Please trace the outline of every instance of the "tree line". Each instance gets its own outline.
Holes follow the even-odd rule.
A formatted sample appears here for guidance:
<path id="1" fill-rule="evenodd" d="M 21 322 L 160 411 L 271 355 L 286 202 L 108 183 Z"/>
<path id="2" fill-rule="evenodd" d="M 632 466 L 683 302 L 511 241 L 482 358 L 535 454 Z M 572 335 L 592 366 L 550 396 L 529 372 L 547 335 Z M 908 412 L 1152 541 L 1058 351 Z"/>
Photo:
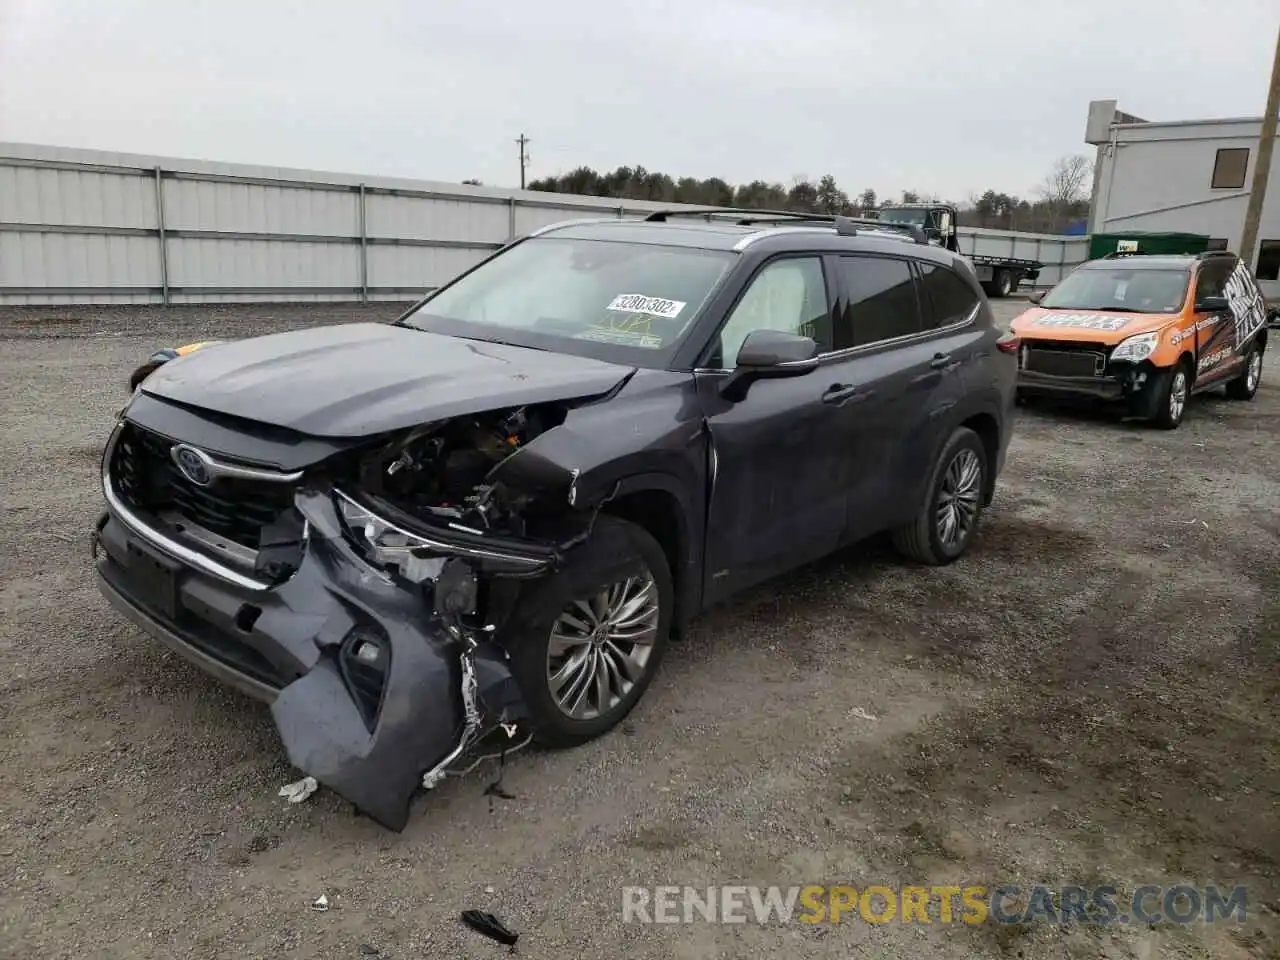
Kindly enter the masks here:
<path id="1" fill-rule="evenodd" d="M 942 197 L 905 189 L 897 198 L 881 198 L 876 190 L 868 188 L 854 195 L 841 188 L 831 174 L 824 175 L 815 182 L 804 176 L 796 176 L 790 185 L 762 180 L 733 185 L 721 178 L 676 177 L 641 167 L 621 166 L 609 173 L 582 166 L 563 174 L 535 179 L 527 185 L 530 190 L 573 195 L 753 209 L 768 209 L 863 216 L 897 203 L 942 202 Z M 972 194 L 964 201 L 956 203 L 960 225 L 1049 233 L 1063 232 L 1071 223 L 1087 216 L 1091 164 L 1085 156 L 1065 156 L 1057 160 L 1029 199 L 994 189 Z"/>

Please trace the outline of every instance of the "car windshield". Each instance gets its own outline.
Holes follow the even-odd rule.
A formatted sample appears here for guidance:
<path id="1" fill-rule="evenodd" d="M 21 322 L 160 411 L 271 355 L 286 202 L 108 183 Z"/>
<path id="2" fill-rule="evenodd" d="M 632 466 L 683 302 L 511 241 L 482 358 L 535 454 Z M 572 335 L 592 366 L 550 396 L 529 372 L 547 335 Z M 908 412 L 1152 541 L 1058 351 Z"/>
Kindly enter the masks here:
<path id="1" fill-rule="evenodd" d="M 1069 275 L 1043 298 L 1040 306 L 1051 309 L 1082 309 L 1104 311 L 1147 313 L 1177 313 L 1185 301 L 1190 274 L 1188 270 L 1132 267 L 1078 269 Z"/>
<path id="2" fill-rule="evenodd" d="M 427 331 L 652 366 L 663 364 L 715 286 L 736 258 L 729 252 L 642 243 L 537 236 L 516 244 L 432 296 L 400 323 Z"/>
<path id="3" fill-rule="evenodd" d="M 879 219 L 886 222 L 921 226 L 925 225 L 928 213 L 927 209 L 919 208 L 882 208 Z"/>

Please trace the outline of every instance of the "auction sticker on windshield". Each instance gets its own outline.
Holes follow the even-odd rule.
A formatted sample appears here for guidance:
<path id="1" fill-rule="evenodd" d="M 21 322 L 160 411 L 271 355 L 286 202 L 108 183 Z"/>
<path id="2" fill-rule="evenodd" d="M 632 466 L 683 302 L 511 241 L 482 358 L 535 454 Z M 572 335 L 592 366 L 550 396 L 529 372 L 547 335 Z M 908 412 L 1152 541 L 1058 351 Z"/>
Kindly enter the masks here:
<path id="1" fill-rule="evenodd" d="M 1131 322 L 1132 317 L 1081 313 L 1059 314 L 1052 313 L 1043 315 L 1035 321 L 1037 326 L 1096 330 L 1110 332 L 1118 331 Z"/>
<path id="2" fill-rule="evenodd" d="M 620 294 L 605 308 L 609 311 L 647 315 L 664 319 L 675 319 L 686 306 L 686 302 L 637 294 Z"/>
<path id="3" fill-rule="evenodd" d="M 642 330 L 619 327 L 608 327 L 596 326 L 588 328 L 574 335 L 575 339 L 586 340 L 652 349 L 662 348 L 663 343 L 662 338 Z"/>

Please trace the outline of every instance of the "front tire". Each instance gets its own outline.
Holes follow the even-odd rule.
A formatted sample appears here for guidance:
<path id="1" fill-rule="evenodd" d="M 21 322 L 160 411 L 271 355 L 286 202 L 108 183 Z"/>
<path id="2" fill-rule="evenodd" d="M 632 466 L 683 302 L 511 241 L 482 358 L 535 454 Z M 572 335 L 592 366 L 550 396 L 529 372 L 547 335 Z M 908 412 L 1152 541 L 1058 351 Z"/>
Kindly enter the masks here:
<path id="1" fill-rule="evenodd" d="M 603 514 L 597 518 L 591 537 L 569 554 L 565 566 L 549 578 L 530 584 L 515 605 L 501 638 L 510 653 L 510 666 L 528 710 L 534 740 L 546 747 L 571 747 L 601 736 L 622 721 L 639 701 L 658 669 L 670 632 L 675 594 L 666 554 L 652 535 L 636 524 Z"/>
<path id="2" fill-rule="evenodd" d="M 1158 395 L 1157 410 L 1152 422 L 1159 428 L 1169 430 L 1176 429 L 1180 424 L 1185 414 L 1186 405 L 1190 395 L 1191 383 L 1191 365 L 1184 359 L 1168 373 Z"/>
<path id="3" fill-rule="evenodd" d="M 967 549 L 977 529 L 983 507 L 989 468 L 986 450 L 979 436 L 968 427 L 959 427 L 952 433 L 935 464 L 926 500 L 913 521 L 895 530 L 893 534 L 894 545 L 903 556 L 918 563 L 936 566 L 948 564 L 960 557 Z"/>
<path id="4" fill-rule="evenodd" d="M 1259 386 L 1262 373 L 1263 357 L 1263 352 L 1255 345 L 1250 351 L 1246 360 L 1244 372 L 1239 376 L 1229 382 L 1226 387 L 1226 395 L 1233 400 L 1248 401 L 1253 400 Z"/>

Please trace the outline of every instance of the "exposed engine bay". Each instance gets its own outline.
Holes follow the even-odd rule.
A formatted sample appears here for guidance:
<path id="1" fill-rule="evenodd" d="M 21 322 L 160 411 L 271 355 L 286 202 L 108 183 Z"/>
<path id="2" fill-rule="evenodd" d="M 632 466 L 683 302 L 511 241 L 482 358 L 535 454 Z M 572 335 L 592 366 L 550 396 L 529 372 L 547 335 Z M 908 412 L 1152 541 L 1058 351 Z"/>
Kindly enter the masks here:
<path id="1" fill-rule="evenodd" d="M 415 429 L 399 440 L 368 457 L 361 463 L 360 489 L 426 521 L 462 527 L 477 532 L 491 531 L 518 537 L 529 534 L 527 512 L 532 499 L 511 492 L 501 484 L 487 481 L 492 469 L 542 434 L 563 422 L 566 412 L 558 406 L 545 405 L 497 411 L 430 424 Z"/>

